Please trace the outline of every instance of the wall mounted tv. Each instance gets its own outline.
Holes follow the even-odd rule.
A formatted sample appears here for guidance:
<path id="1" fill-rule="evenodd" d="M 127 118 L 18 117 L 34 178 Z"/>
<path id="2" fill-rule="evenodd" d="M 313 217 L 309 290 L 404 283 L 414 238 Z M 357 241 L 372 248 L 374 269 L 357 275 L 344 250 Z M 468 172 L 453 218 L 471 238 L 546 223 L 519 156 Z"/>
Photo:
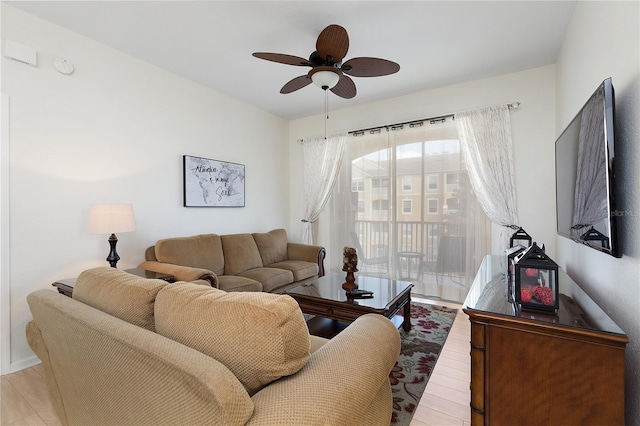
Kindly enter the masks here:
<path id="1" fill-rule="evenodd" d="M 555 145 L 557 230 L 558 234 L 603 252 L 619 257 L 619 243 L 616 233 L 616 220 L 618 215 L 614 201 L 614 93 L 611 78 L 607 78 L 597 89 L 564 131 L 558 138 Z"/>

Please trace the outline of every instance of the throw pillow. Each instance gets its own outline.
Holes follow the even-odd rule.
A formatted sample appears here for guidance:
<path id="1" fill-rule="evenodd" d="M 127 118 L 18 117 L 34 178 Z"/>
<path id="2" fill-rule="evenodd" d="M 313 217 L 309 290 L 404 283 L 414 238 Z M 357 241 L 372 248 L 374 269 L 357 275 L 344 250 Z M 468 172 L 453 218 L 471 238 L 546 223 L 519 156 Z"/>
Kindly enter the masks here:
<path id="1" fill-rule="evenodd" d="M 160 334 L 193 348 L 219 361 L 232 371 L 251 395 L 269 383 L 281 377 L 294 374 L 304 366 L 310 355 L 310 338 L 304 318 L 298 304 L 289 296 L 258 292 L 228 292 L 187 283 L 165 287 L 158 295 L 155 306 L 156 331 Z"/>
<path id="2" fill-rule="evenodd" d="M 261 256 L 263 265 L 267 266 L 277 262 L 287 260 L 287 243 L 288 243 L 286 231 L 283 229 L 278 229 L 265 233 L 254 233 L 253 236 Z"/>
<path id="3" fill-rule="evenodd" d="M 118 318 L 151 331 L 155 331 L 154 320 L 154 303 L 158 292 L 169 283 L 159 279 L 149 279 L 141 277 L 110 267 L 99 267 L 84 271 L 79 276 L 74 286 L 72 298 Z"/>

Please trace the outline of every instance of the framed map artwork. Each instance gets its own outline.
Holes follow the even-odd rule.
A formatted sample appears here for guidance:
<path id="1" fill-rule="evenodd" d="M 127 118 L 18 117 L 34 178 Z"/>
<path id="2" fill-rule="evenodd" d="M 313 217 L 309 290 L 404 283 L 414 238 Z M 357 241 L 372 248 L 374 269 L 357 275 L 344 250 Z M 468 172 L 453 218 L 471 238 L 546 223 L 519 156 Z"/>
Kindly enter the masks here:
<path id="1" fill-rule="evenodd" d="M 192 156 L 184 155 L 183 159 L 184 207 L 245 207 L 245 165 L 227 162 Z"/>

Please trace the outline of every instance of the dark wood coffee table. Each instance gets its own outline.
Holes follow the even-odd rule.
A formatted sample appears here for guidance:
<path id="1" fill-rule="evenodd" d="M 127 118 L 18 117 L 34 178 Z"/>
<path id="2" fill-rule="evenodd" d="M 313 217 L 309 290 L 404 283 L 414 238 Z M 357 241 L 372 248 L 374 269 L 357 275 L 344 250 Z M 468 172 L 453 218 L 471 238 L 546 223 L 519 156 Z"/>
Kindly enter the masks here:
<path id="1" fill-rule="evenodd" d="M 311 334 L 327 337 L 332 337 L 360 316 L 369 313 L 380 314 L 390 319 L 398 327 L 402 326 L 405 331 L 411 330 L 410 313 L 410 294 L 413 284 L 409 282 L 384 278 L 361 276 L 356 275 L 356 283 L 359 289 L 373 291 L 373 298 L 359 299 L 348 299 L 345 290 L 341 287 L 345 280 L 345 273 L 332 273 L 300 286 L 289 289 L 284 293 L 296 299 L 303 313 L 315 315 L 308 323 Z M 396 315 L 402 310 L 403 317 Z"/>

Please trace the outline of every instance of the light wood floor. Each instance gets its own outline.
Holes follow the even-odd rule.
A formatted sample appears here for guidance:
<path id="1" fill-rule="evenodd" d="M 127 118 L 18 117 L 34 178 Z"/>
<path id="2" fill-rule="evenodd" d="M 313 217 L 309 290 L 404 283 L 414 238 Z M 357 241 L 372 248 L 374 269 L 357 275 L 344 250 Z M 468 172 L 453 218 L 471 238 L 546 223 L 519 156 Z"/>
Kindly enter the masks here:
<path id="1" fill-rule="evenodd" d="M 437 304 L 459 309 L 453 325 L 424 392 L 411 422 L 411 426 L 421 426 L 425 425 L 434 426 L 470 426 L 470 324 L 468 318 L 458 305 L 442 302 L 433 302 Z M 428 301 L 412 298 L 412 300 L 424 302 Z"/>
<path id="2" fill-rule="evenodd" d="M 470 392 L 469 388 L 470 378 L 470 326 L 466 315 L 460 310 L 456 318 L 412 421 L 411 426 L 435 425 L 440 426 L 466 426 L 470 425 Z M 44 376 L 44 371 L 41 364 L 27 369 L 1 377 L 0 414 L 0 426 L 55 425 L 60 424 L 55 414 L 49 398 Z M 455 308 L 458 305 L 436 302 L 435 303 Z"/>
<path id="3" fill-rule="evenodd" d="M 2 426 L 45 425 L 60 425 L 50 400 L 44 376 L 44 370 L 41 364 L 33 367 L 10 374 L 1 377 L 0 423 Z"/>

